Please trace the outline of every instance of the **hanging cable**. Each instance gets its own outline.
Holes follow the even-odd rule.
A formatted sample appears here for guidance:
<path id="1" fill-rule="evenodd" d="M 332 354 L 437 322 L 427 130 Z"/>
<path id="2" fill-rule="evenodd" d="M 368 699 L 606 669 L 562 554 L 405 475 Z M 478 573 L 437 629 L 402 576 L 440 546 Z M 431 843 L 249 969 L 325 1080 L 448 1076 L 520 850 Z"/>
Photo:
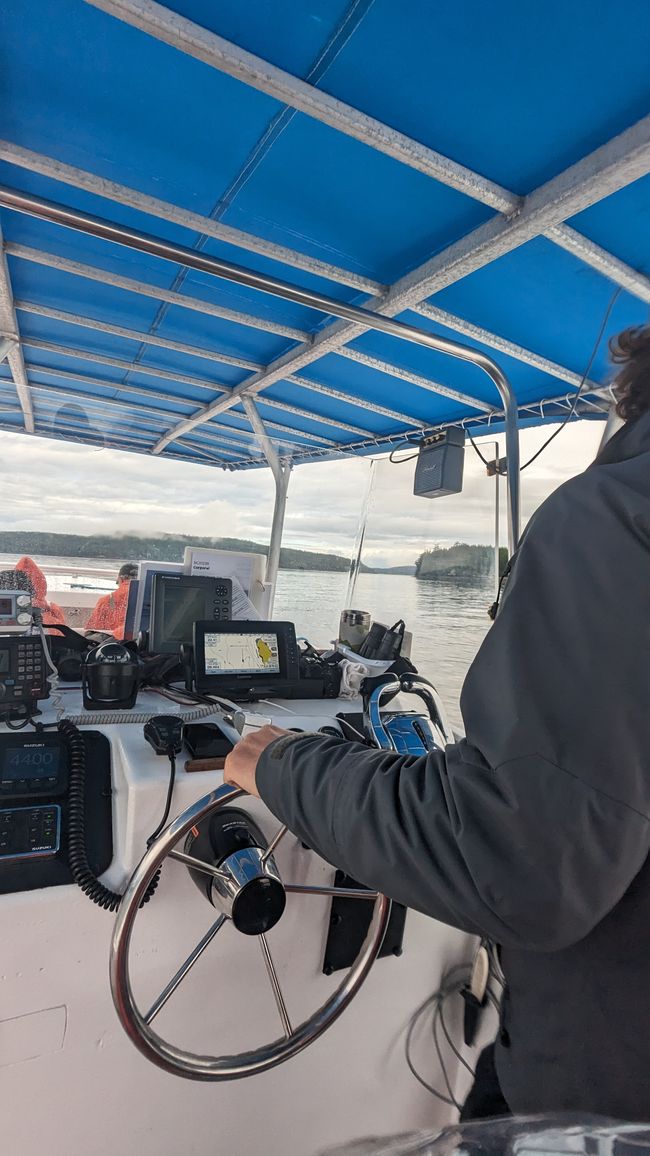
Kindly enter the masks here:
<path id="1" fill-rule="evenodd" d="M 411 461 L 418 457 L 419 453 L 419 448 L 417 452 L 401 458 L 395 458 L 394 455 L 399 451 L 404 449 L 409 446 L 416 445 L 419 447 L 419 443 L 410 438 L 406 438 L 395 446 L 389 455 L 389 461 L 393 464 L 402 464 Z"/>
<path id="2" fill-rule="evenodd" d="M 170 774 L 169 783 L 164 812 L 161 820 L 154 832 L 149 837 L 147 841 L 147 848 L 151 845 L 165 827 L 167 822 L 170 811 L 173 792 L 175 783 L 176 767 L 176 762 L 174 753 L 169 750 L 168 755 L 170 763 Z"/>
<path id="3" fill-rule="evenodd" d="M 446 1001 L 455 994 L 460 994 L 466 985 L 471 967 L 462 963 L 451 969 L 445 976 L 439 989 L 431 995 L 416 1009 L 409 1023 L 405 1040 L 405 1057 L 408 1068 L 415 1079 L 439 1101 L 460 1111 L 461 1106 L 455 1096 L 438 1035 L 438 1025 L 441 1027 L 446 1041 L 454 1055 L 473 1077 L 474 1071 L 452 1042 L 444 1016 L 443 1009 Z M 433 1014 L 431 1027 L 435 1050 L 445 1083 L 446 1093 L 435 1087 L 425 1079 L 416 1067 L 412 1057 L 412 1042 L 416 1028 L 426 1014 L 433 1007 Z"/>
<path id="4" fill-rule="evenodd" d="M 521 468 L 522 471 L 530 466 L 544 451 L 573 418 L 579 401 L 601 343 L 602 337 L 613 308 L 622 290 L 622 286 L 619 286 L 612 295 L 606 310 L 594 345 L 585 370 L 573 399 L 571 407 L 566 417 L 543 444 Z"/>
<path id="5" fill-rule="evenodd" d="M 50 671 L 47 680 L 50 690 L 50 697 L 55 711 L 57 722 L 62 718 L 65 712 L 65 707 L 59 686 L 59 674 L 51 656 L 48 638 L 44 630 L 41 611 L 34 611 L 34 620 L 37 631 L 41 639 L 46 663 Z"/>
<path id="6" fill-rule="evenodd" d="M 489 469 L 491 463 L 489 463 L 479 448 L 476 442 L 467 428 L 468 427 L 464 427 L 466 435 L 471 443 L 472 447 L 484 465 Z"/>
<path id="7" fill-rule="evenodd" d="M 623 287 L 619 286 L 611 296 L 601 323 L 599 331 L 588 362 L 572 400 L 571 406 L 567 415 L 543 444 L 527 462 L 520 467 L 520 472 L 529 467 L 545 450 L 573 418 L 597 353 L 606 327 L 613 308 L 621 292 Z M 474 451 L 488 469 L 491 465 L 481 451 L 469 430 L 465 425 L 465 432 Z M 394 459 L 393 454 L 411 442 L 406 441 L 397 446 L 390 454 L 389 460 L 397 464 L 411 460 L 418 455 L 412 455 L 399 459 Z"/>

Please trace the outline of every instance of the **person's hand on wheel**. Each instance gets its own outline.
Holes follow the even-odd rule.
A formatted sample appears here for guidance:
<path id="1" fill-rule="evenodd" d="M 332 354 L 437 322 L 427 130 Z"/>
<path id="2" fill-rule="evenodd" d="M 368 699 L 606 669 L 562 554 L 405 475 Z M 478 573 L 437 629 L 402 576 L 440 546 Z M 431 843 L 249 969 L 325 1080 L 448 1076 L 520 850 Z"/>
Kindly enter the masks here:
<path id="1" fill-rule="evenodd" d="M 241 787 L 249 794 L 259 797 L 259 793 L 256 785 L 256 771 L 259 758 L 267 747 L 278 739 L 292 733 L 272 725 L 266 725 L 254 731 L 238 742 L 226 758 L 224 770 L 224 782 Z"/>

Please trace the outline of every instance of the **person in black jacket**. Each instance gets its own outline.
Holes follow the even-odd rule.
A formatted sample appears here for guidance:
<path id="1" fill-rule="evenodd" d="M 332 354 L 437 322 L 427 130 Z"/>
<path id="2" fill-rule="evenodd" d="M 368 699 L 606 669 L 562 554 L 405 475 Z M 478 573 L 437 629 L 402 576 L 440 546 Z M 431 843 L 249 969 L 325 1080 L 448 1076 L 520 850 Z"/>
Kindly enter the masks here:
<path id="1" fill-rule="evenodd" d="M 273 813 L 310 847 L 355 878 L 410 907 L 497 944 L 506 984 L 496 1051 L 481 1056 L 478 1083 L 467 1111 L 486 1114 L 480 1085 L 491 1084 L 497 1110 L 525 1114 L 563 1111 L 590 1112 L 636 1122 L 650 1118 L 650 960 L 648 949 L 650 911 L 650 329 L 627 330 L 612 343 L 613 359 L 623 365 L 617 379 L 618 412 L 625 422 L 588 469 L 556 490 L 531 518 L 513 562 L 496 619 L 467 675 L 460 699 L 466 738 L 422 758 L 405 757 L 325 736 L 287 733 L 270 726 L 243 740 L 226 760 L 226 779 L 260 796 Z"/>

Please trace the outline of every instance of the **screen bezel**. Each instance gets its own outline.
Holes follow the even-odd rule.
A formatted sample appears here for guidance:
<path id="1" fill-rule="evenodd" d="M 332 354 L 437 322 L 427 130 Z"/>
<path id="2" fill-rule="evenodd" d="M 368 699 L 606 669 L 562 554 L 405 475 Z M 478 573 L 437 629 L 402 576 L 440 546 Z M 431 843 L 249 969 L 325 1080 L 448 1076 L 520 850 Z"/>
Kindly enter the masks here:
<path id="1" fill-rule="evenodd" d="M 196 689 L 200 691 L 223 693 L 226 688 L 238 687 L 253 690 L 257 687 L 298 680 L 300 676 L 295 626 L 291 621 L 227 621 L 196 621 L 194 629 L 194 650 Z M 205 636 L 213 633 L 224 634 L 276 634 L 278 643 L 279 673 L 262 672 L 253 674 L 226 673 L 222 674 L 205 674 Z"/>
<path id="2" fill-rule="evenodd" d="M 40 783 L 39 790 L 30 793 L 52 796 L 58 795 L 66 790 L 68 779 L 68 757 L 66 748 L 59 734 L 43 734 L 37 737 L 31 734 L 2 733 L 0 737 L 0 780 L 5 788 L 0 796 L 0 807 L 5 806 L 7 797 L 22 794 L 17 788 L 12 792 L 8 787 L 24 781 Z M 4 779 L 6 761 L 10 752 L 18 749 L 49 750 L 54 749 L 58 755 L 56 770 L 51 770 L 49 775 L 37 778 L 26 773 L 19 779 Z M 45 781 L 52 778 L 56 778 L 55 784 Z"/>
<path id="3" fill-rule="evenodd" d="M 230 608 L 232 604 L 232 582 L 228 579 L 222 579 L 209 576 L 202 576 L 154 573 L 152 589 L 148 648 L 151 653 L 179 653 L 181 640 L 168 638 L 164 616 L 165 594 L 167 589 L 173 586 L 175 590 L 198 590 L 203 592 L 203 611 L 199 619 L 207 620 L 214 601 L 215 592 L 218 586 L 224 586 L 230 591 Z M 193 632 L 184 640 L 190 646 L 193 642 Z M 220 620 L 212 618 L 212 623 Z"/>

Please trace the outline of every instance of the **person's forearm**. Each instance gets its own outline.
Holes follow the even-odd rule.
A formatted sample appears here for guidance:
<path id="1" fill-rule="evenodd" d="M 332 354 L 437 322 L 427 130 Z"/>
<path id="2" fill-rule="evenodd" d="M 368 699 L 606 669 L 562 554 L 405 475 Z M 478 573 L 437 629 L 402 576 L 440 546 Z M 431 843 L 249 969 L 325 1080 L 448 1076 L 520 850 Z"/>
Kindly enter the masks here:
<path id="1" fill-rule="evenodd" d="M 551 951 L 570 945 L 587 935 L 621 897 L 647 855 L 649 827 L 645 817 L 593 790 L 556 765 L 533 753 L 491 769 L 476 748 L 464 740 L 423 757 L 411 758 L 315 735 L 283 737 L 264 751 L 257 767 L 258 791 L 271 810 L 309 846 L 352 877 L 402 903 L 467 932 L 483 934 L 506 946 Z"/>
<path id="2" fill-rule="evenodd" d="M 436 771 L 426 773 L 428 758 L 405 757 L 316 734 L 285 737 L 267 748 L 258 762 L 256 780 L 260 796 L 272 812 L 312 849 L 355 879 L 425 913 L 471 933 L 480 933 L 483 929 L 468 916 L 455 909 L 444 896 L 444 887 L 435 893 L 436 872 L 445 877 L 448 868 L 436 862 L 430 845 L 421 841 L 422 824 L 401 809 L 399 798 L 406 779 L 413 784 L 440 780 Z M 427 827 L 433 832 L 438 826 L 431 801 L 422 800 Z M 438 819 L 444 827 L 449 821 L 441 796 Z M 447 830 L 440 841 L 457 856 Z M 434 757 L 444 762 L 443 754 Z"/>

